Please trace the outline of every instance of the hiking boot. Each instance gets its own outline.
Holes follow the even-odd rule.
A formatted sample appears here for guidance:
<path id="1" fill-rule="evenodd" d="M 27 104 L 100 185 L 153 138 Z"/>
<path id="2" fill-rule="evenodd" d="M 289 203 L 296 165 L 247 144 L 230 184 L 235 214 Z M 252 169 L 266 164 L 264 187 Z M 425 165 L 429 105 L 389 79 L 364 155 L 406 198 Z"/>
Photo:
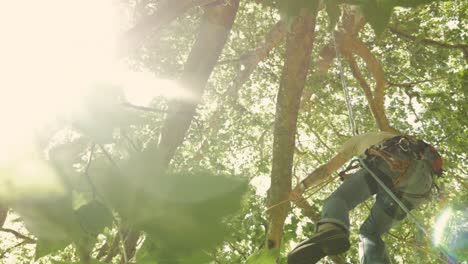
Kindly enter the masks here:
<path id="1" fill-rule="evenodd" d="M 348 250 L 350 246 L 350 244 L 347 232 L 341 228 L 333 224 L 325 223 L 320 225 L 316 234 L 309 239 L 301 243 L 288 254 L 288 264 L 310 264 L 318 262 L 319 260 L 328 255 L 336 255 L 344 252 Z"/>

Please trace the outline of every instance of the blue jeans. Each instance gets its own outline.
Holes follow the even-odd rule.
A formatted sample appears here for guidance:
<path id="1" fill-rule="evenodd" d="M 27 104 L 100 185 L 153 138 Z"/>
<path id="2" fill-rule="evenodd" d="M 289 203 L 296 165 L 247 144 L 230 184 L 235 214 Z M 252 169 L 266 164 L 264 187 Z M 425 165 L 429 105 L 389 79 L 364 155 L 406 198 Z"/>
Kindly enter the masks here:
<path id="1" fill-rule="evenodd" d="M 359 252 L 361 264 L 389 264 L 390 260 L 386 251 L 384 243 L 381 238 L 382 234 L 386 233 L 393 226 L 404 218 L 406 215 L 376 181 L 369 174 L 366 170 L 361 169 L 346 179 L 339 188 L 328 197 L 324 204 L 322 212 L 322 217 L 318 224 L 325 223 L 334 223 L 349 231 L 349 211 L 376 193 L 376 201 L 371 209 L 370 214 L 360 228 L 359 233 Z M 408 208 L 411 209 L 422 203 L 425 199 L 417 198 L 411 199 L 403 199 Z"/>

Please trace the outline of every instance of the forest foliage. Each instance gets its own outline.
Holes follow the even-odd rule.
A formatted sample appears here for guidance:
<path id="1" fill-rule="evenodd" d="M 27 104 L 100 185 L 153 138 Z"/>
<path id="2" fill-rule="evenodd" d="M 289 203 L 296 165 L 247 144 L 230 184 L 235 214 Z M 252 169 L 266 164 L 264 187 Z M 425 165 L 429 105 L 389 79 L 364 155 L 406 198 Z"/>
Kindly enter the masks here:
<path id="1" fill-rule="evenodd" d="M 209 1 L 121 0 L 115 5 L 129 25 L 122 26 L 119 39 L 119 59 L 131 70 L 150 72 L 154 78 L 174 80 L 190 95 L 187 99 L 156 96 L 145 106 L 130 101 L 123 86 L 100 82 L 83 100 L 83 111 L 75 115 L 62 117 L 38 130 L 34 143 L 18 155 L 0 163 L 0 263 L 246 263 L 251 264 L 286 263 L 285 255 L 299 242 L 312 235 L 323 200 L 341 183 L 335 173 L 304 194 L 306 205 L 290 203 L 286 197 L 296 183 L 330 159 L 353 133 L 350 128 L 344 88 L 349 92 L 358 133 L 382 130 L 414 135 L 435 145 L 444 158 L 444 175 L 438 182 L 442 192 L 414 214 L 432 230 L 438 216 L 447 207 L 460 214 L 443 245 L 459 260 L 467 260 L 466 248 L 449 244 L 467 232 L 456 228 L 468 218 L 467 166 L 468 110 L 468 5 L 467 1 L 395 0 L 215 0 Z M 443 263 L 443 257 L 433 244 L 410 220 L 405 219 L 385 236 L 393 263 Z M 322 263 L 358 263 L 357 235 L 351 231 L 352 248 L 344 255 L 327 259 Z M 353 232 L 368 215 L 371 200 L 355 208 L 351 217 Z M 294 43 L 308 44 L 311 54 L 308 58 L 295 48 Z M 300 39 L 301 25 L 313 27 Z M 292 73 L 303 76 L 303 83 L 290 77 Z M 154 90 L 169 92 L 162 84 Z M 291 124 L 295 127 L 284 128 L 281 124 Z M 279 149 L 275 146 L 285 146 L 291 149 Z"/>

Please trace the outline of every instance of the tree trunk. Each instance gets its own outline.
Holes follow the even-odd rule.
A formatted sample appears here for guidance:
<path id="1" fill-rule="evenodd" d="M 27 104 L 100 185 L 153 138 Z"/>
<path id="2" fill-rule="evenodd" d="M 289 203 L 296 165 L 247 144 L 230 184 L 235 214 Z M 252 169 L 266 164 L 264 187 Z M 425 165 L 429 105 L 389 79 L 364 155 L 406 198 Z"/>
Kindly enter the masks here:
<path id="1" fill-rule="evenodd" d="M 162 128 L 160 141 L 158 147 L 157 156 L 161 171 L 164 171 L 168 166 L 178 146 L 180 146 L 195 114 L 196 108 L 202 96 L 204 89 L 222 50 L 227 40 L 237 12 L 239 4 L 239 0 L 232 0 L 227 4 L 223 4 L 208 7 L 203 17 L 199 34 L 186 63 L 185 68 L 180 80 L 180 84 L 192 97 L 193 101 L 185 101 L 177 100 L 170 102 L 168 109 L 168 115 Z"/>
<path id="2" fill-rule="evenodd" d="M 10 209 L 6 206 L 2 206 L 4 205 L 0 204 L 0 228 L 2 228 L 6 220 L 8 213 L 8 209 Z"/>
<path id="3" fill-rule="evenodd" d="M 279 204 L 287 199 L 291 190 L 293 157 L 295 144 L 295 139 L 297 120 L 300 101 L 306 78 L 309 66 L 314 39 L 314 32 L 316 16 L 316 11 L 302 10 L 301 15 L 296 18 L 287 37 L 286 54 L 285 63 L 282 74 L 277 100 L 274 130 L 273 156 L 271 176 L 271 184 L 268 194 L 268 208 L 274 206 L 268 213 L 267 247 L 271 249 L 280 247 L 283 234 L 283 225 L 290 208 L 289 203 Z"/>
<path id="4" fill-rule="evenodd" d="M 234 21 L 239 5 L 239 0 L 232 0 L 227 3 L 221 3 L 217 5 L 210 5 L 206 7 L 196 41 L 187 60 L 184 71 L 178 83 L 194 98 L 190 101 L 175 100 L 170 102 L 168 108 L 168 114 L 161 130 L 161 137 L 155 152 L 155 167 L 159 168 L 159 172 L 165 172 L 178 147 L 182 144 L 186 133 L 196 112 L 196 108 L 202 96 L 204 89 L 211 74 L 226 43 Z M 130 255 L 129 257 L 134 255 L 137 241 L 140 233 L 136 230 L 131 230 L 128 236 L 133 239 L 126 241 L 126 249 Z M 179 4 L 174 1 L 175 7 Z M 148 151 L 154 151 L 153 147 Z M 186 3 L 191 1 L 183 1 Z M 211 1 L 203 1 L 207 3 Z"/>

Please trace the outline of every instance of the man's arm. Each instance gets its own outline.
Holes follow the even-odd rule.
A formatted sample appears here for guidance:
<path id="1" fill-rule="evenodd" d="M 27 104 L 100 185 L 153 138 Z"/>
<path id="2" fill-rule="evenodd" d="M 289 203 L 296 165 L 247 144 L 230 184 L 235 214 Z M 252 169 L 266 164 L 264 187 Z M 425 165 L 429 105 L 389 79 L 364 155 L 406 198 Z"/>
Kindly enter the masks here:
<path id="1" fill-rule="evenodd" d="M 297 185 L 292 191 L 289 199 L 294 200 L 298 199 L 307 188 L 310 188 L 315 186 L 322 182 L 335 171 L 339 169 L 343 165 L 354 156 L 362 155 L 366 149 L 373 145 L 378 144 L 390 138 L 397 136 L 397 134 L 386 132 L 370 132 L 355 136 L 354 136 L 347 140 L 335 156 L 326 163 L 320 166 L 299 183 Z"/>

